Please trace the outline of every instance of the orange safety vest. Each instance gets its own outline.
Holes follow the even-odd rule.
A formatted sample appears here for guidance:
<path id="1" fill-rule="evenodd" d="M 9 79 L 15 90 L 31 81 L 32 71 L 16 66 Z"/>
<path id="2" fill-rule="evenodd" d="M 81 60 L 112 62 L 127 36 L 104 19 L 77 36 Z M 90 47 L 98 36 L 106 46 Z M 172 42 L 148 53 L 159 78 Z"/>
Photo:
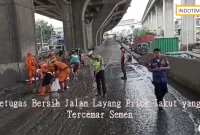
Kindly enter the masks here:
<path id="1" fill-rule="evenodd" d="M 69 67 L 68 65 L 62 62 L 58 61 L 57 60 L 54 64 L 58 67 L 59 70 L 61 70 L 65 69 Z"/>
<path id="2" fill-rule="evenodd" d="M 25 63 L 28 69 L 29 68 L 33 68 L 37 65 L 36 64 L 35 65 L 36 61 L 34 57 L 26 57 Z"/>
<path id="3" fill-rule="evenodd" d="M 38 63 L 38 65 L 42 72 L 48 72 L 48 67 L 46 62 L 42 61 Z"/>

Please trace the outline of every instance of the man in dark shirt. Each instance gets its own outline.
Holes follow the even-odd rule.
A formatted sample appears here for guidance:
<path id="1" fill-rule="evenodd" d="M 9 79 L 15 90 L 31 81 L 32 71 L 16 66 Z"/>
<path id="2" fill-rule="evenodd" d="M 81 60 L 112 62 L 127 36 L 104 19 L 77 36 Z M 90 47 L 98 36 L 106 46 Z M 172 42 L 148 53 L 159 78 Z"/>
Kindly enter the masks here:
<path id="1" fill-rule="evenodd" d="M 125 65 L 127 61 L 127 58 L 126 53 L 124 47 L 119 48 L 121 49 L 121 68 L 124 75 L 124 76 L 120 78 L 123 80 L 127 80 L 126 69 L 125 70 Z"/>
<path id="2" fill-rule="evenodd" d="M 159 109 L 162 109 L 161 105 L 160 107 L 159 105 L 162 104 L 163 100 L 163 98 L 168 91 L 167 84 L 167 77 L 165 71 L 169 69 L 170 69 L 169 61 L 164 57 L 163 58 L 160 54 L 160 49 L 156 48 L 155 50 L 154 48 L 154 58 L 151 59 L 149 63 L 149 70 L 153 72 L 153 79 L 152 83 L 154 84 L 155 88 L 155 93 L 157 100 L 158 105 Z"/>

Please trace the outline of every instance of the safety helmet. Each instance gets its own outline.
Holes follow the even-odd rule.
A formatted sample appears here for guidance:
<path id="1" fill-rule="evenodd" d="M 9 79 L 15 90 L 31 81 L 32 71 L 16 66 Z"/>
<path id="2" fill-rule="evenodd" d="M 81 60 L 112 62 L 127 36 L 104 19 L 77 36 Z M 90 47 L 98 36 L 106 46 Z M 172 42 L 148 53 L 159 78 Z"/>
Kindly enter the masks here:
<path id="1" fill-rule="evenodd" d="M 31 52 L 28 52 L 27 55 L 32 55 Z"/>

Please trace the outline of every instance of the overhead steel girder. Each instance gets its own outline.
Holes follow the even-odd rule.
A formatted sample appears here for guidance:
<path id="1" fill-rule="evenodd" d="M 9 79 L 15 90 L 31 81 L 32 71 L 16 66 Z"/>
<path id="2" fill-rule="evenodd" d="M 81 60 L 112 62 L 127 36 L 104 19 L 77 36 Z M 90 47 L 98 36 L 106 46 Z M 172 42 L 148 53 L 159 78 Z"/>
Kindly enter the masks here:
<path id="1" fill-rule="evenodd" d="M 128 0 L 124 9 L 124 12 L 125 14 L 128 8 L 129 7 L 130 7 L 131 0 Z M 121 19 L 119 19 L 118 23 L 114 24 L 111 25 L 114 25 L 110 27 L 113 28 L 119 23 L 122 18 L 123 18 L 124 14 L 121 16 Z M 111 20 L 115 20 L 119 18 L 120 18 L 120 16 L 116 17 L 113 17 L 117 15 L 115 14 L 113 14 L 111 17 L 113 18 Z M 105 25 L 104 30 L 101 31 L 104 31 L 106 26 Z M 107 25 L 110 23 L 108 21 Z M 119 9 L 119 8 L 118 7 L 118 9 Z M 110 22 L 111 22 L 112 21 L 110 21 Z M 114 22 L 115 22 L 116 21 L 114 21 Z M 107 27 L 107 28 L 108 28 L 109 27 Z"/>
<path id="2" fill-rule="evenodd" d="M 96 45 L 97 46 L 97 37 L 98 37 L 99 32 L 100 32 L 101 28 L 104 26 L 105 23 L 106 23 L 106 21 L 112 16 L 113 12 L 116 10 L 117 7 L 120 5 L 123 4 L 127 2 L 127 0 L 122 0 L 120 1 L 120 0 L 118 0 L 118 2 L 116 1 L 117 3 L 114 3 L 112 8 L 110 9 L 109 10 L 108 9 L 106 9 L 107 7 L 105 5 L 107 4 L 105 3 L 105 5 L 104 5 L 105 6 L 105 9 L 102 9 L 99 13 L 98 15 L 99 17 L 97 17 L 98 18 L 93 21 L 93 25 L 92 28 L 93 28 L 93 40 L 94 40 L 94 45 Z M 108 10 L 105 16 L 105 14 L 106 11 L 105 10 Z M 101 22 L 103 22 L 101 23 Z M 107 15 L 108 14 L 108 15 Z"/>
<path id="3" fill-rule="evenodd" d="M 48 10 L 51 9 L 57 9 L 57 6 L 55 5 L 45 5 L 43 6 L 36 6 L 34 7 L 34 11 Z"/>
<path id="4" fill-rule="evenodd" d="M 90 1 L 88 5 L 89 6 L 96 6 L 105 4 L 105 0 L 100 0 L 98 1 Z"/>
<path id="5" fill-rule="evenodd" d="M 44 12 L 46 16 L 53 18 L 59 18 L 61 15 L 62 14 L 55 9 L 57 9 L 59 8 L 56 6 L 58 5 L 53 5 L 55 6 L 55 7 L 52 7 L 47 9 L 50 11 L 42 10 L 38 10 L 36 9 L 35 12 L 41 14 L 45 15 L 43 14 Z M 34 2 L 40 5 L 41 8 L 41 6 L 45 7 L 46 6 L 46 7 L 50 6 L 54 6 L 52 5 L 45 5 L 45 4 L 37 0 L 34 0 Z M 35 6 L 37 7 L 35 8 L 39 7 L 40 6 Z M 57 7 L 57 8 L 54 8 L 56 7 Z"/>
<path id="6" fill-rule="evenodd" d="M 106 28 L 112 20 L 120 18 L 122 18 L 122 15 L 121 17 L 117 16 L 123 12 L 124 11 L 120 11 L 120 12 L 115 13 L 108 19 L 110 20 L 107 20 L 105 24 L 102 28 L 97 36 L 97 41 L 99 36 L 99 41 L 101 41 L 102 37 L 100 37 L 104 35 L 103 34 Z"/>

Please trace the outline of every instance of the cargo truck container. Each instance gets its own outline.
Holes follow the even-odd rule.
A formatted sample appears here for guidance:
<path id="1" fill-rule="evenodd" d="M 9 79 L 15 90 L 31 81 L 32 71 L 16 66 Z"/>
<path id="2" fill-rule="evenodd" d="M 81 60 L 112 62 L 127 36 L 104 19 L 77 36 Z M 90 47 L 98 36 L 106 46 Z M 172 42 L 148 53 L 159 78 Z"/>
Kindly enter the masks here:
<path id="1" fill-rule="evenodd" d="M 145 36 L 144 36 L 136 38 L 132 47 L 134 48 L 132 49 L 136 49 L 136 48 L 139 44 L 151 42 L 154 38 L 154 36 L 152 35 L 147 35 Z"/>
<path id="2" fill-rule="evenodd" d="M 179 44 L 178 37 L 175 37 L 171 38 L 157 38 L 152 41 L 150 45 L 150 51 L 151 49 L 152 53 L 155 48 L 159 48 L 161 51 L 161 53 L 172 52 L 178 52 L 179 50 Z"/>

